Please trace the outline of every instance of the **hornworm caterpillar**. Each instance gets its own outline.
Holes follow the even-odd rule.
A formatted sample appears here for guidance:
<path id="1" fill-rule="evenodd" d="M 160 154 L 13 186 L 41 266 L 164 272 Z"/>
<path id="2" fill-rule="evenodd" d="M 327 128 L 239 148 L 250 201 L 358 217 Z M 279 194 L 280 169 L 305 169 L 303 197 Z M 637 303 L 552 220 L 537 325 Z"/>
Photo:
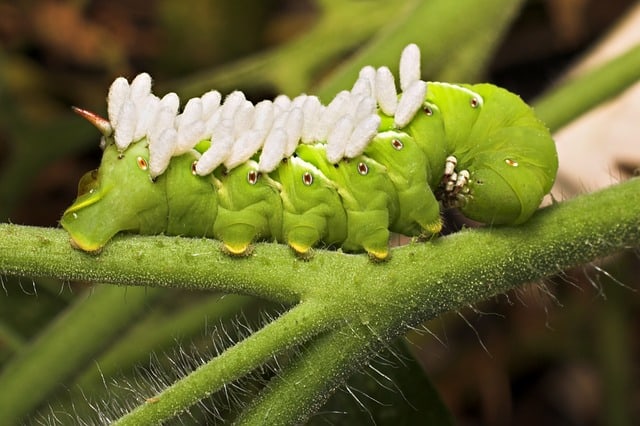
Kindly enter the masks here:
<path id="1" fill-rule="evenodd" d="M 118 231 L 221 239 L 226 252 L 243 256 L 255 240 L 273 240 L 286 243 L 299 255 L 307 255 L 314 246 L 335 247 L 351 252 L 367 252 L 373 259 L 387 259 L 390 232 L 423 236 L 433 235 L 441 230 L 440 204 L 458 207 L 468 218 L 489 224 L 521 224 L 531 216 L 553 183 L 557 168 L 555 145 L 546 127 L 518 96 L 491 84 L 465 85 L 421 81 L 420 76 L 420 51 L 413 43 L 403 50 L 399 70 L 400 94 L 389 68 L 364 67 L 352 89 L 340 93 L 326 106 L 314 96 L 302 95 L 292 99 L 283 96 L 253 104 L 240 92 L 233 92 L 224 99 L 216 90 L 188 101 L 180 113 L 178 96 L 172 93 L 160 98 L 152 94 L 149 74 L 140 74 L 130 83 L 122 77 L 115 80 L 108 94 L 108 120 L 81 109 L 75 109 L 102 131 L 102 165 L 81 179 L 78 198 L 60 219 L 74 246 L 85 251 L 99 251 Z"/>

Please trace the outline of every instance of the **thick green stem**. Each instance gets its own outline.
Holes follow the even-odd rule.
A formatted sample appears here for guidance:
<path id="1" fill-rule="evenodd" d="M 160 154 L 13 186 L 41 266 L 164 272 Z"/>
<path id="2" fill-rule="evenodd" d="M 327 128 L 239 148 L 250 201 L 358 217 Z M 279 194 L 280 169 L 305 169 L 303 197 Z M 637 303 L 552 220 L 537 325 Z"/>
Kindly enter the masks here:
<path id="1" fill-rule="evenodd" d="M 285 246 L 260 243 L 250 259 L 232 259 L 216 255 L 211 241 L 162 237 L 125 237 L 114 240 L 99 257 L 86 256 L 67 247 L 63 231 L 0 224 L 0 273 L 27 275 L 63 274 L 59 278 L 69 278 L 69 270 L 76 276 L 89 276 L 97 280 L 113 279 L 118 282 L 125 278 L 131 283 L 189 286 L 264 295 L 276 300 L 283 295 L 299 295 L 303 302 L 275 323 L 242 342 L 179 383 L 166 402 L 143 405 L 155 420 L 172 415 L 221 386 L 226 380 L 237 379 L 274 353 L 297 344 L 343 320 L 350 324 L 342 331 L 366 329 L 371 331 L 359 345 L 343 345 L 344 356 L 339 359 L 341 374 L 327 374 L 315 369 L 307 374 L 325 374 L 317 380 L 323 386 L 311 386 L 295 390 L 306 402 L 287 411 L 309 413 L 322 399 L 324 390 L 334 388 L 344 380 L 346 372 L 355 370 L 369 347 L 404 332 L 407 326 L 508 290 L 516 286 L 640 243 L 640 179 L 635 179 L 597 193 L 587 195 L 544 209 L 522 226 L 465 231 L 430 243 L 409 245 L 394 250 L 392 259 L 385 264 L 374 264 L 365 257 L 320 250 L 310 262 L 297 261 Z M 276 385 L 269 390 L 285 401 L 290 397 Z M 182 259 L 167 266 L 158 265 L 157 259 L 173 259 Z M 267 405 L 258 405 L 255 410 L 271 410 Z M 207 251 L 207 256 L 192 256 Z M 46 264 L 48 260 L 63 267 Z M 233 362 L 235 356 L 246 360 Z"/>
<path id="2" fill-rule="evenodd" d="M 356 304 L 361 309 L 350 307 L 351 311 L 365 312 L 369 305 L 369 316 L 351 315 L 348 326 L 317 339 L 305 352 L 305 357 L 286 369 L 240 417 L 239 424 L 291 424 L 303 422 L 322 405 L 332 390 L 342 384 L 350 374 L 362 368 L 386 341 L 403 332 L 413 323 L 436 317 L 445 311 L 462 307 L 518 285 L 623 248 L 640 245 L 640 179 L 593 195 L 586 196 L 549 208 L 537 215 L 527 227 L 497 230 L 472 231 L 452 238 L 442 239 L 442 244 L 433 251 L 439 252 L 458 249 L 459 257 L 448 263 L 437 255 L 425 263 L 421 273 L 428 278 L 426 283 L 420 283 L 419 277 L 405 281 L 414 284 L 403 288 L 404 280 L 389 281 L 386 287 L 394 290 L 385 294 L 384 289 L 371 289 L 370 295 L 363 295 L 357 300 L 368 299 L 365 303 Z M 630 211 L 614 201 L 628 198 Z M 348 312 L 350 302 L 344 299 L 343 311 Z M 305 383 L 304 388 L 296 385 L 302 379 Z M 619 215 L 626 217 L 619 222 Z"/>
<path id="3" fill-rule="evenodd" d="M 280 253 L 276 257 L 251 255 L 247 258 L 235 258 L 227 256 L 221 251 L 219 242 L 206 239 L 161 238 L 150 245 L 151 240 L 134 236 L 118 236 L 97 256 L 71 249 L 67 234 L 63 230 L 4 224 L 0 224 L 0 274 L 38 277 L 42 276 L 53 277 L 65 280 L 80 280 L 94 282 L 103 282 L 135 286 L 168 287 L 181 287 L 195 289 L 217 289 L 226 293 L 238 293 L 254 295 L 287 304 L 296 303 L 302 290 L 294 278 L 301 279 L 297 271 L 286 281 L 259 279 L 267 271 L 273 271 L 279 267 L 278 262 L 287 257 L 295 271 L 296 265 L 305 263 L 295 259 L 286 247 L 274 245 Z M 258 259 L 257 269 L 244 267 L 251 259 Z M 235 274 L 235 280 L 227 282 L 227 277 Z"/>
<path id="4" fill-rule="evenodd" d="M 411 245 L 394 249 L 392 259 L 384 264 L 371 263 L 366 256 L 319 250 L 311 261 L 299 261 L 283 244 L 257 243 L 253 255 L 247 258 L 232 258 L 221 253 L 218 243 L 210 240 L 157 236 L 124 236 L 114 239 L 99 256 L 91 256 L 72 249 L 63 230 L 0 224 L 0 274 L 25 276 L 51 276 L 62 279 L 82 279 L 90 281 L 161 287 L 170 286 L 197 289 L 211 289 L 225 292 L 261 295 L 272 300 L 293 304 L 301 299 L 336 300 L 339 293 L 349 302 L 372 295 L 376 301 L 379 293 L 422 289 L 436 285 L 455 299 L 473 301 L 510 288 L 513 280 L 532 280 L 565 267 L 587 261 L 638 241 L 638 224 L 640 205 L 640 180 L 634 179 L 606 190 L 543 209 L 530 221 L 518 227 L 488 228 L 463 232 L 428 243 Z M 499 283 L 490 281 L 487 273 L 493 269 L 498 269 Z M 434 299 L 413 301 L 413 304 L 428 303 Z M 470 282 L 466 279 L 474 273 L 478 274 Z M 470 288 L 460 294 L 460 286 Z"/>

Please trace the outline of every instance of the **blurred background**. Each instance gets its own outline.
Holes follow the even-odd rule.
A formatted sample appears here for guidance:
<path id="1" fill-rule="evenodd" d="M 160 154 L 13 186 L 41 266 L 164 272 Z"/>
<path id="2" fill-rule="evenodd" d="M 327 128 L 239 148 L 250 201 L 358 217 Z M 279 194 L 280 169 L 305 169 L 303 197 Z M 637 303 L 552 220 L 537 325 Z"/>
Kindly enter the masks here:
<path id="1" fill-rule="evenodd" d="M 154 76 L 156 94 L 175 90 L 184 97 L 202 94 L 205 82 L 225 93 L 237 88 L 246 91 L 249 99 L 256 100 L 298 90 L 298 86 L 267 76 L 261 78 L 259 64 L 274 57 L 270 53 L 305 34 L 319 22 L 319 12 L 331 2 L 284 0 L 249 1 L 195 0 L 190 2 L 129 0 L 93 1 L 32 0 L 28 1 L 0 1 L 0 219 L 4 222 L 55 227 L 64 209 L 74 200 L 79 177 L 99 164 L 98 133 L 70 111 L 72 104 L 104 114 L 106 90 L 114 77 L 146 71 Z M 429 375 L 460 425 L 574 425 L 637 424 L 640 414 L 640 334 L 639 257 L 632 252 L 576 269 L 458 313 L 451 313 L 425 326 L 438 336 L 410 334 L 411 351 Z M 518 93 L 530 102 L 602 47 L 602 40 L 622 27 L 640 28 L 640 21 L 626 22 L 637 8 L 635 0 L 528 0 L 510 26 L 478 81 L 490 81 Z M 554 195 L 558 199 L 610 184 L 634 174 L 639 161 L 637 121 L 640 105 L 627 99 L 572 129 L 567 127 L 557 134 L 562 169 Z M 0 367 L 72 303 L 90 290 L 85 284 L 0 277 L 5 291 L 0 292 Z M 180 337 L 194 346 L 206 345 L 211 320 L 224 321 L 242 311 L 249 321 L 271 307 L 246 298 L 232 299 L 224 313 L 217 304 L 202 305 L 199 294 L 171 291 L 171 295 L 149 296 L 137 318 L 138 323 L 152 324 L 198 306 L 200 314 L 188 329 L 171 328 L 169 339 L 156 347 L 159 352 L 166 350 Z M 327 57 L 302 85 L 310 94 L 340 57 Z M 474 22 L 460 10 L 460 32 Z M 144 363 L 149 357 L 148 352 L 132 356 L 132 363 Z M 73 385 L 67 384 L 55 392 L 67 394 Z M 576 137 L 585 143 L 577 149 L 571 145 Z M 296 73 L 296 60 L 287 63 L 290 72 Z M 628 121 L 611 123 L 624 115 Z M 75 380 L 85 374 L 80 366 Z M 632 34 L 628 43 L 639 43 Z"/>

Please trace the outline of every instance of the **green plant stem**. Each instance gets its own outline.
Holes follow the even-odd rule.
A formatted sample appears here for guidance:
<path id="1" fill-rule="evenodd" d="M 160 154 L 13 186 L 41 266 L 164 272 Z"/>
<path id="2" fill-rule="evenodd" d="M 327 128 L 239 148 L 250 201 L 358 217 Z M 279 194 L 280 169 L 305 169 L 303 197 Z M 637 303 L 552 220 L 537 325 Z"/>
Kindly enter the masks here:
<path id="1" fill-rule="evenodd" d="M 158 290 L 139 287 L 124 288 L 112 286 L 100 286 L 74 302 L 74 307 L 63 316 L 59 317 L 47 330 L 39 335 L 38 340 L 18 352 L 12 361 L 4 366 L 0 379 L 0 424 L 5 425 L 15 424 L 25 415 L 31 411 L 61 382 L 76 371 L 79 365 L 84 365 L 109 344 L 110 339 L 130 325 L 144 306 L 160 293 Z"/>
<path id="2" fill-rule="evenodd" d="M 553 132 L 559 129 L 592 108 L 619 94 L 632 85 L 640 80 L 640 45 L 632 48 L 625 53 L 601 66 L 585 73 L 568 81 L 562 82 L 560 87 L 554 88 L 547 94 L 535 101 L 533 105 L 537 115 L 543 120 Z"/>
<path id="3" fill-rule="evenodd" d="M 36 276 L 57 273 L 68 279 L 69 272 L 102 281 L 127 279 L 130 284 L 189 286 L 244 293 L 269 295 L 270 283 L 275 283 L 273 293 L 279 296 L 298 294 L 303 302 L 277 321 L 229 350 L 207 366 L 204 373 L 182 379 L 162 411 L 166 415 L 173 415 L 194 401 L 214 391 L 225 380 L 238 378 L 278 351 L 302 342 L 311 335 L 328 328 L 338 320 L 347 321 L 350 328 L 365 327 L 373 331 L 362 345 L 349 349 L 346 345 L 344 363 L 361 358 L 349 353 L 362 353 L 366 346 L 388 339 L 405 331 L 408 326 L 508 290 L 516 286 L 640 243 L 640 178 L 543 209 L 523 226 L 464 231 L 429 243 L 408 245 L 394 250 L 392 259 L 385 265 L 372 263 L 363 255 L 347 255 L 337 252 L 319 251 L 309 263 L 296 260 L 285 246 L 273 244 L 258 244 L 253 257 L 245 259 L 216 258 L 210 241 L 180 238 L 131 236 L 115 239 L 100 257 L 87 256 L 70 249 L 62 231 L 0 224 L 0 273 Z M 333 389 L 345 378 L 324 375 L 322 388 L 312 386 L 296 391 L 307 394 L 307 406 L 289 410 L 309 413 L 323 394 L 321 389 Z M 159 420 L 157 404 L 145 404 L 136 411 L 141 419 Z M 159 269 L 158 258 L 181 260 Z M 244 360 L 240 365 L 220 360 L 233 360 L 233 354 Z M 256 410 L 268 410 L 267 406 L 259 405 Z M 113 271 L 127 271 L 113 277 Z M 208 256 L 192 256 L 206 251 Z M 280 393 L 279 397 L 287 401 L 287 395 Z M 280 392 L 275 385 L 269 392 Z M 254 288 L 247 279 L 252 276 Z M 229 365 L 237 366 L 232 372 Z"/>
<path id="4" fill-rule="evenodd" d="M 377 66 L 387 65 L 393 70 L 397 70 L 398 54 L 408 43 L 416 43 L 421 47 L 422 57 L 422 74 L 426 79 L 456 82 L 473 82 L 484 74 L 488 63 L 504 34 L 522 6 L 523 0 L 487 0 L 480 2 L 473 0 L 432 0 L 408 2 L 404 7 L 394 11 L 394 19 L 390 20 L 353 58 L 322 82 L 317 92 L 320 97 L 326 101 L 330 100 L 337 92 L 353 85 L 361 68 L 368 65 Z M 473 18 L 473 24 L 462 30 L 451 22 L 458 22 L 461 10 Z"/>
<path id="5" fill-rule="evenodd" d="M 251 255 L 247 258 L 234 258 L 224 254 L 218 241 L 207 239 L 196 239 L 168 238 L 156 240 L 151 250 L 150 239 L 124 235 L 116 238 L 97 256 L 71 249 L 67 233 L 60 229 L 32 227 L 0 223 L 0 272 L 9 275 L 41 277 L 40 276 L 55 277 L 65 280 L 80 280 L 92 282 L 103 282 L 135 286 L 166 287 L 197 289 L 216 289 L 225 293 L 248 294 L 291 305 L 300 300 L 302 289 L 298 282 L 306 270 L 295 272 L 296 265 L 305 265 L 304 261 L 296 260 L 287 248 L 280 245 L 271 244 L 280 253 L 276 257 Z M 293 273 L 287 280 L 278 282 L 278 262 L 286 257 L 292 263 Z M 260 266 L 256 269 L 246 268 L 247 260 L 257 260 Z M 8 252 L 20 247 L 20 254 L 16 255 Z M 228 282 L 227 277 L 235 274 L 234 282 Z M 261 244 L 255 250 L 263 249 Z M 100 277 L 108 277 L 105 281 Z"/>
<path id="6" fill-rule="evenodd" d="M 98 257 L 72 249 L 63 230 L 6 224 L 0 224 L 0 274 L 23 276 L 50 276 L 65 280 L 83 279 L 88 281 L 159 287 L 169 286 L 196 289 L 210 289 L 231 293 L 261 295 L 272 300 L 292 304 L 309 298 L 332 300 L 335 292 L 362 295 L 384 291 L 395 291 L 399 285 L 409 285 L 417 290 L 434 282 L 454 282 L 469 268 L 480 268 L 483 273 L 492 266 L 512 279 L 530 280 L 614 251 L 638 240 L 640 180 L 634 179 L 611 188 L 543 209 L 530 221 L 518 227 L 487 228 L 463 232 L 426 243 L 414 244 L 394 249 L 392 259 L 384 264 L 376 264 L 363 255 L 350 255 L 334 251 L 318 250 L 311 261 L 302 261 L 295 258 L 286 246 L 272 243 L 258 243 L 249 258 L 233 258 L 222 253 L 217 241 L 176 237 L 124 235 L 113 240 Z M 481 289 L 500 291 L 508 290 L 511 286 L 491 288 L 486 279 L 480 283 L 477 278 L 469 282 Z M 536 254 L 548 256 L 549 265 L 534 265 L 530 256 Z M 471 291 L 468 300 L 489 296 Z M 517 260 L 524 260 L 525 267 L 517 267 Z M 453 269 L 450 262 L 458 264 Z"/>
<path id="7" fill-rule="evenodd" d="M 357 369 L 365 366 L 368 358 L 383 345 L 381 341 L 372 336 L 371 331 L 366 325 L 349 324 L 350 325 L 331 332 L 314 341 L 304 352 L 305 356 L 300 358 L 279 375 L 270 385 L 241 415 L 235 422 L 239 425 L 261 425 L 268 424 L 279 425 L 304 423 L 332 394 L 336 387 L 343 383 Z M 304 383 L 304 387 L 299 384 Z"/>
<path id="8" fill-rule="evenodd" d="M 306 304 L 295 307 L 280 317 L 202 366 L 183 379 L 175 383 L 159 394 L 149 398 L 145 404 L 139 406 L 134 410 L 117 421 L 114 425 L 129 425 L 158 424 L 178 414 L 188 407 L 219 389 L 226 384 L 243 376 L 264 363 L 272 356 L 307 341 L 311 337 L 336 325 L 331 323 L 320 324 L 313 320 L 325 308 L 319 305 Z"/>
<path id="9" fill-rule="evenodd" d="M 239 314 L 242 309 L 250 306 L 256 300 L 247 296 L 229 295 L 204 295 L 203 300 L 198 303 L 190 304 L 175 314 L 167 314 L 163 312 L 157 312 L 147 316 L 144 320 L 135 324 L 129 334 L 120 339 L 116 345 L 96 361 L 99 369 L 92 365 L 88 368 L 76 379 L 74 386 L 86 391 L 101 383 L 102 377 L 112 377 L 120 370 L 143 362 L 149 358 L 149 353 L 156 352 L 161 352 L 175 343 L 178 336 L 182 339 L 190 337 L 203 330 L 206 321 L 214 324 Z"/>

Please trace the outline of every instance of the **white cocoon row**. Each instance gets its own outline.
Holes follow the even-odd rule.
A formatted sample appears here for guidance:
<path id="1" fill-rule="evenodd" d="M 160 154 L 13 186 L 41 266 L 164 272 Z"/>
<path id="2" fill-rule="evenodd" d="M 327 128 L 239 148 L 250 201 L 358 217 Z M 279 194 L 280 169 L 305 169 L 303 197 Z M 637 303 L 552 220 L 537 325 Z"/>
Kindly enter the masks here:
<path id="1" fill-rule="evenodd" d="M 362 154 L 377 133 L 381 121 L 377 110 L 394 117 L 394 127 L 401 128 L 407 125 L 424 102 L 427 86 L 420 78 L 420 50 L 414 43 L 403 49 L 399 67 L 400 95 L 397 90 L 394 76 L 388 67 L 374 68 L 370 66 L 363 67 L 351 90 L 339 92 L 327 106 L 323 105 L 316 96 L 300 95 L 292 99 L 282 94 L 271 101 L 263 101 L 254 105 L 238 90 L 224 97 L 214 89 L 188 101 L 179 115 L 179 97 L 172 92 L 160 99 L 151 93 L 152 79 L 147 73 L 138 74 L 130 83 L 124 78 L 117 78 L 108 89 L 108 115 L 117 149 L 123 151 L 132 143 L 146 136 L 150 146 L 149 168 L 153 177 L 165 171 L 173 157 L 191 151 L 201 140 L 211 139 L 211 146 L 199 157 L 194 171 L 201 176 L 210 173 L 222 164 L 228 169 L 234 168 L 260 153 L 259 168 L 261 172 L 269 172 L 276 168 L 281 160 L 292 156 L 299 143 L 326 143 L 326 158 L 333 163 Z"/>

